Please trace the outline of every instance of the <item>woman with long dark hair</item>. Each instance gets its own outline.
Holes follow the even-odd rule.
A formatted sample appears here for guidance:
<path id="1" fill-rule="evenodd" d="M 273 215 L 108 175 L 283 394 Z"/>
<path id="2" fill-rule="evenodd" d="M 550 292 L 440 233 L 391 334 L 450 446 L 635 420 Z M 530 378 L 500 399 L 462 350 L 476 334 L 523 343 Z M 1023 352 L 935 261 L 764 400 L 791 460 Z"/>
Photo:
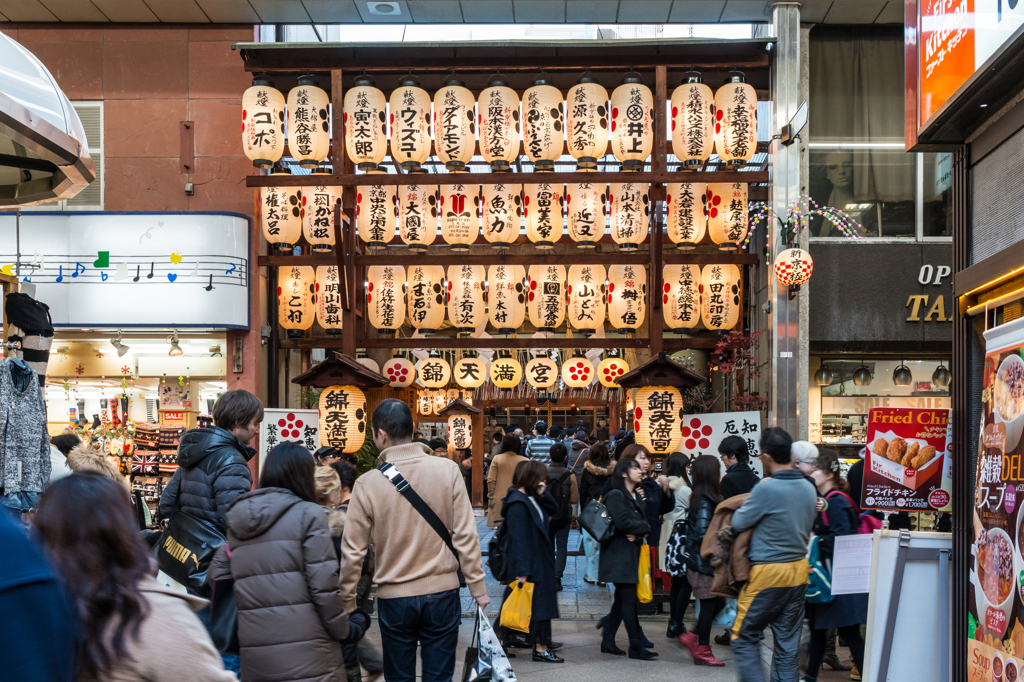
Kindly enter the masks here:
<path id="1" fill-rule="evenodd" d="M 673 510 L 664 515 L 664 523 L 662 527 L 659 556 L 660 570 L 668 572 L 666 557 L 669 542 L 678 523 L 677 541 L 685 542 L 685 525 L 691 497 L 691 485 L 688 473 L 690 458 L 679 451 L 669 455 L 667 466 L 669 486 L 674 502 Z M 671 576 L 670 607 L 670 617 L 667 633 L 667 638 L 674 639 L 685 631 L 683 620 L 692 592 L 684 571 Z"/>
<path id="2" fill-rule="evenodd" d="M 52 483 L 43 494 L 34 524 L 71 600 L 78 622 L 78 681 L 83 682 L 118 681 L 177 682 L 188 679 L 209 682 L 231 682 L 236 677 L 226 670 L 205 629 L 193 612 L 206 606 L 205 601 L 170 590 L 152 578 L 155 569 L 148 550 L 138 531 L 138 523 L 124 487 L 98 472 L 75 473 Z"/>
<path id="3" fill-rule="evenodd" d="M 601 441 L 591 446 L 588 458 L 584 463 L 579 489 L 579 505 L 581 512 L 591 499 L 600 499 L 602 489 L 606 480 L 611 476 L 614 470 L 614 464 L 611 459 L 607 445 Z M 588 583 L 596 583 L 601 587 L 605 586 L 604 582 L 599 582 L 599 569 L 600 543 L 590 536 L 585 530 L 581 528 L 584 549 L 587 560 L 584 576 L 584 581 Z"/>

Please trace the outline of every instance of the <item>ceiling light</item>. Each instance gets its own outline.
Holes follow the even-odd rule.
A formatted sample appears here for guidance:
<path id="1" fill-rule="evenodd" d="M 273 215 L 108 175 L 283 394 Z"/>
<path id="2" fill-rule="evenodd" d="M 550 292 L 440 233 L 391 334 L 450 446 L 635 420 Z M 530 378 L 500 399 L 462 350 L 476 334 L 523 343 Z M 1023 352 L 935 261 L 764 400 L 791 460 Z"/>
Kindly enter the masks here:
<path id="1" fill-rule="evenodd" d="M 172 335 L 168 336 L 168 342 L 171 346 L 168 355 L 172 357 L 175 357 L 183 355 L 183 351 L 180 346 L 178 333 L 176 329 Z"/>
<path id="2" fill-rule="evenodd" d="M 822 364 L 822 366 L 815 372 L 814 379 L 817 385 L 822 386 L 826 386 L 831 384 L 833 379 L 833 374 L 826 364 Z"/>
<path id="3" fill-rule="evenodd" d="M 380 2 L 372 1 L 366 3 L 370 14 L 389 16 L 401 15 L 401 8 L 398 2 Z"/>
<path id="4" fill-rule="evenodd" d="M 951 373 L 940 361 L 939 366 L 933 373 L 931 380 L 934 385 L 942 387 L 948 387 L 951 381 Z"/>
<path id="5" fill-rule="evenodd" d="M 901 363 L 896 369 L 893 374 L 893 383 L 897 386 L 908 386 L 912 383 L 913 379 L 911 371 L 902 360 Z"/>
<path id="6" fill-rule="evenodd" d="M 111 344 L 117 351 L 118 357 L 123 357 L 131 348 L 122 342 L 122 333 L 119 328 L 118 333 L 116 338 L 111 339 Z"/>
<path id="7" fill-rule="evenodd" d="M 854 370 L 853 375 L 853 381 L 856 386 L 870 386 L 872 379 L 872 375 L 870 370 L 862 361 L 861 366 Z"/>

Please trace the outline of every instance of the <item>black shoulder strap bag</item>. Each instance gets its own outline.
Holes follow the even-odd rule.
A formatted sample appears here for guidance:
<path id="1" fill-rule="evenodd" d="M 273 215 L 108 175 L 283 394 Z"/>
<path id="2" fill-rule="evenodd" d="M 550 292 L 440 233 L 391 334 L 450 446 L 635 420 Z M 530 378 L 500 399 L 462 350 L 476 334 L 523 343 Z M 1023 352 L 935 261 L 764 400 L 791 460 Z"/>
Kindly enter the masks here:
<path id="1" fill-rule="evenodd" d="M 203 598 L 208 598 L 212 588 L 207 583 L 207 574 L 210 563 L 217 549 L 226 542 L 226 538 L 215 528 L 181 509 L 179 488 L 179 499 L 174 512 L 154 551 L 158 568 L 177 582 Z"/>
<path id="2" fill-rule="evenodd" d="M 396 468 L 391 463 L 384 463 L 378 469 L 385 477 L 393 483 L 398 491 L 414 508 L 441 538 L 457 560 L 461 564 L 458 552 L 454 547 L 451 534 L 442 521 L 418 494 Z M 466 582 L 460 564 L 457 572 L 460 587 L 466 587 Z"/>

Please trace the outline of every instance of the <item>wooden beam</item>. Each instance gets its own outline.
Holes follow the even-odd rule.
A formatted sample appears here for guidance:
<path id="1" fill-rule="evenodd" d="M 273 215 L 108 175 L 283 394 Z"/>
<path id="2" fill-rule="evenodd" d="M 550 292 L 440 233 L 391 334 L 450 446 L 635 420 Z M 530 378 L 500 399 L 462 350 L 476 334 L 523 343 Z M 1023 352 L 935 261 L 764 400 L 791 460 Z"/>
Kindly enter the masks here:
<path id="1" fill-rule="evenodd" d="M 355 262 L 357 266 L 386 265 L 409 265 L 413 263 L 428 265 L 485 265 L 504 264 L 508 265 L 555 264 L 569 265 L 578 264 L 650 264 L 650 255 L 647 250 L 633 253 L 605 253 L 589 251 L 579 253 L 565 254 L 522 253 L 510 254 L 471 254 L 441 253 L 416 254 L 411 252 L 403 254 L 355 255 Z M 707 253 L 706 252 L 680 251 L 662 251 L 662 262 L 669 264 L 693 264 L 697 265 L 720 264 L 753 265 L 758 262 L 758 255 L 724 251 Z M 277 255 L 258 257 L 259 267 L 273 267 L 293 265 L 331 265 L 335 263 L 335 257 L 329 253 L 301 256 Z"/>
<path id="2" fill-rule="evenodd" d="M 358 348 L 381 348 L 404 349 L 424 347 L 435 348 L 474 349 L 483 348 L 583 348 L 647 348 L 651 342 L 646 338 L 585 338 L 581 337 L 544 339 L 524 338 L 459 339 L 452 337 L 435 337 L 421 338 L 364 338 L 353 341 Z M 280 348 L 321 348 L 336 349 L 343 345 L 343 337 L 326 337 L 291 339 L 280 339 Z M 673 350 L 694 348 L 703 349 L 712 349 L 718 344 L 718 335 L 693 338 L 665 338 L 664 345 Z"/>
<path id="3" fill-rule="evenodd" d="M 351 174 L 324 176 L 317 178 L 318 185 L 351 187 L 379 185 L 433 185 L 530 184 L 547 183 L 556 184 L 577 183 L 583 180 L 580 174 L 571 172 L 563 173 L 510 173 L 449 173 L 383 174 Z M 748 183 L 769 183 L 769 173 L 764 171 L 663 171 L 589 173 L 585 178 L 589 182 L 610 183 L 702 183 L 706 182 L 727 183 L 741 182 Z M 269 187 L 302 186 L 310 184 L 309 176 L 290 175 L 259 176 L 251 175 L 246 178 L 247 187 Z"/>

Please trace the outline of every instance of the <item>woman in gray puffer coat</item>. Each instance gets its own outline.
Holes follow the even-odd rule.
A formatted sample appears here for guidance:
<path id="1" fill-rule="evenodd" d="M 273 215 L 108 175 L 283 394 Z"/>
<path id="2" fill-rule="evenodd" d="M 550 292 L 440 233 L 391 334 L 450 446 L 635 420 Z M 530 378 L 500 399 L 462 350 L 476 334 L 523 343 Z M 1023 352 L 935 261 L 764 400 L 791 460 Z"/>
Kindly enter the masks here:
<path id="1" fill-rule="evenodd" d="M 237 610 L 242 682 L 345 682 L 346 676 L 341 644 L 360 640 L 370 622 L 364 611 L 347 615 L 339 589 L 339 565 L 324 508 L 317 504 L 314 480 L 314 460 L 308 451 L 294 443 L 281 443 L 267 454 L 260 480 L 260 488 L 237 498 L 227 509 L 228 547 Z"/>

